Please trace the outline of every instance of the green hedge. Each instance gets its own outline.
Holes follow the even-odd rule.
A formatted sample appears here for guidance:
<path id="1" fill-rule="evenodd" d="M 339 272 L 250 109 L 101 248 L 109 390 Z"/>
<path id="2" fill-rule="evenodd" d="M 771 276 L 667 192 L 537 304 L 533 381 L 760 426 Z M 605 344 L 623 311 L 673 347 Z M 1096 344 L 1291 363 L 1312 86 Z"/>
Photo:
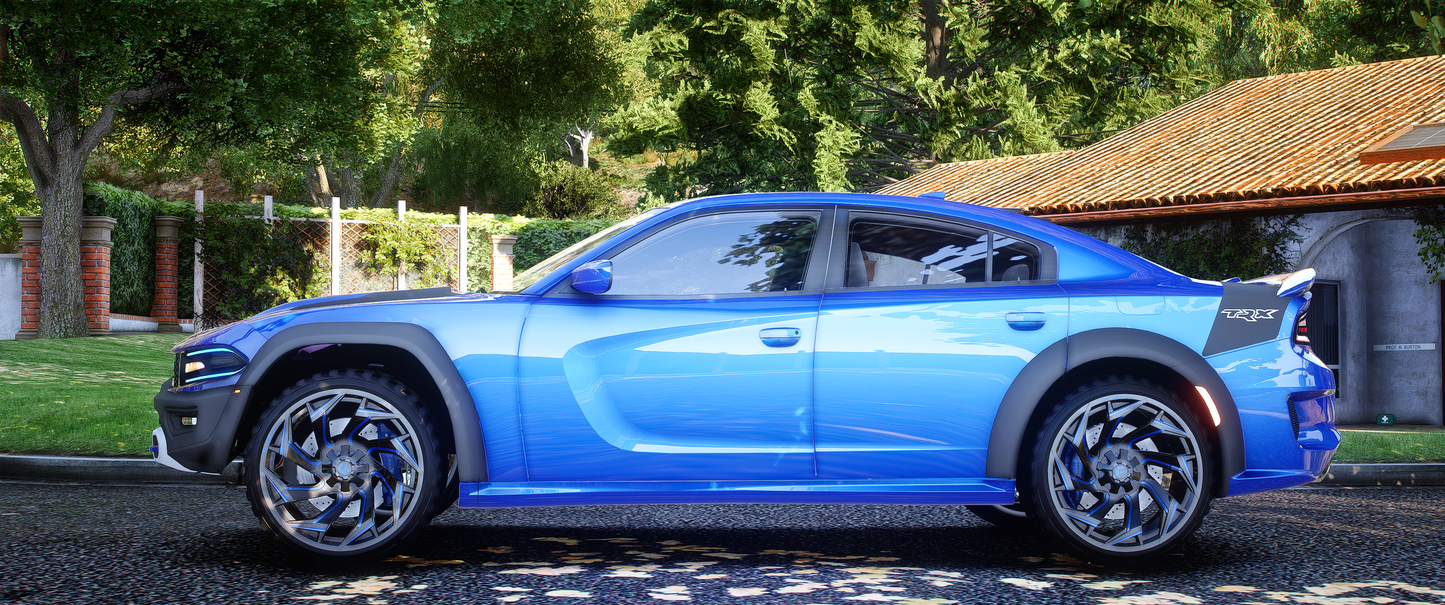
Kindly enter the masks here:
<path id="1" fill-rule="evenodd" d="M 533 219 L 503 215 L 480 214 L 469 216 L 469 254 L 468 265 L 469 289 L 476 291 L 491 288 L 491 252 L 490 235 L 514 235 L 518 238 L 513 248 L 513 274 L 518 274 L 573 244 L 610 226 L 616 222 L 608 219 Z"/>
<path id="2" fill-rule="evenodd" d="M 104 216 L 114 218 L 117 222 L 112 232 L 110 302 L 112 312 L 135 315 L 150 315 L 155 285 L 154 274 L 155 220 L 158 210 L 157 201 L 139 192 L 126 190 L 101 182 L 87 183 L 82 209 L 86 216 Z"/>

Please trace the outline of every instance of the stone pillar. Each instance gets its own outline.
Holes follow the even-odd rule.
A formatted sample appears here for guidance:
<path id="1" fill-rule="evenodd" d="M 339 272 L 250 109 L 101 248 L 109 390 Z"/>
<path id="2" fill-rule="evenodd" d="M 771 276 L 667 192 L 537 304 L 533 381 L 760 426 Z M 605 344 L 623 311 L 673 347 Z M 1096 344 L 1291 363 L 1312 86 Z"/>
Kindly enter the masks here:
<path id="1" fill-rule="evenodd" d="M 510 235 L 490 235 L 492 250 L 492 267 L 491 271 L 492 291 L 511 291 L 513 276 L 513 247 L 518 237 Z"/>
<path id="2" fill-rule="evenodd" d="M 21 275 L 21 325 L 15 339 L 34 339 L 38 337 L 38 327 L 40 292 L 40 267 L 41 217 L 17 217 L 22 233 L 18 248 L 22 258 Z"/>
<path id="3" fill-rule="evenodd" d="M 111 233 L 118 220 L 108 217 L 84 217 L 81 232 L 81 251 L 82 279 L 85 289 L 85 307 L 91 335 L 110 335 L 110 263 L 112 243 Z"/>
<path id="4" fill-rule="evenodd" d="M 169 216 L 157 216 L 155 220 L 155 287 L 151 315 L 158 323 L 158 332 L 163 333 L 178 333 L 182 331 L 177 319 L 178 311 L 178 231 L 183 219 Z"/>
<path id="5" fill-rule="evenodd" d="M 81 233 L 81 263 L 85 310 L 91 335 L 109 334 L 110 314 L 110 269 L 111 233 L 117 221 L 108 217 L 83 217 Z M 40 277 L 41 263 L 41 217 L 17 217 L 22 230 L 20 245 L 22 257 L 22 325 L 16 339 L 37 339 L 41 293 Z"/>

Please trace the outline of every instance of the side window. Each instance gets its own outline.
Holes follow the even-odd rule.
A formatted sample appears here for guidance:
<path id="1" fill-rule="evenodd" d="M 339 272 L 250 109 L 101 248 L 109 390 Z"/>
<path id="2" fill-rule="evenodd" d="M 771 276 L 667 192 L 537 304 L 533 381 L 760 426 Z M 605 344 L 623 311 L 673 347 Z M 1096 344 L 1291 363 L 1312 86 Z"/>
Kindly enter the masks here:
<path id="1" fill-rule="evenodd" d="M 991 281 L 1000 282 L 1025 281 L 1039 279 L 1040 267 L 1040 253 L 1036 246 L 1001 233 L 994 233 Z"/>
<path id="2" fill-rule="evenodd" d="M 712 215 L 688 220 L 664 229 L 613 258 L 612 283 L 607 295 L 654 295 L 667 296 L 714 295 L 801 290 L 821 214 L 816 212 L 750 212 Z"/>
<path id="3" fill-rule="evenodd" d="M 958 227 L 943 230 L 862 220 L 850 226 L 850 260 L 847 281 L 849 287 L 884 287 L 985 282 L 988 235 L 987 231 Z M 856 270 L 859 262 L 863 265 L 863 273 Z"/>

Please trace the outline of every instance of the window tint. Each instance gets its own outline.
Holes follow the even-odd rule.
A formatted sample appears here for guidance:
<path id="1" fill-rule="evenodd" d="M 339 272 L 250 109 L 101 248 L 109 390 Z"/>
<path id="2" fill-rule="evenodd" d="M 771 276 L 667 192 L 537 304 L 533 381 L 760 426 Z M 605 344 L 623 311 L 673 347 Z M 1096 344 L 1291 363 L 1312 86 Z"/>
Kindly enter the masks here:
<path id="1" fill-rule="evenodd" d="M 852 225 L 850 231 L 850 255 L 859 253 L 866 272 L 866 286 L 873 287 L 974 283 L 985 281 L 988 232 L 960 227 L 947 230 L 936 230 L 919 227 L 859 221 Z M 857 276 L 856 259 L 851 259 L 849 269 L 848 286 L 862 286 L 865 282 Z"/>
<path id="2" fill-rule="evenodd" d="M 792 291 L 801 290 L 821 214 L 814 212 L 753 212 L 714 215 L 689 220 L 665 229 L 613 258 L 613 282 L 608 295 L 705 295 Z"/>
<path id="3" fill-rule="evenodd" d="M 1002 233 L 994 233 L 994 251 L 992 265 L 992 281 L 1003 281 L 1007 282 L 1039 279 L 1040 255 L 1036 246 Z"/>

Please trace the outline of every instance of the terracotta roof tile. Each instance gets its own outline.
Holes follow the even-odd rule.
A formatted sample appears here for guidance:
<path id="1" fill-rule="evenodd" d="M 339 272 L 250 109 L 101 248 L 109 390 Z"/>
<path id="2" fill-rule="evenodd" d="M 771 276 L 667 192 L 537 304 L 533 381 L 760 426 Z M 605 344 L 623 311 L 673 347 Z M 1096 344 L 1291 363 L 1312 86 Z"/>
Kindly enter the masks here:
<path id="1" fill-rule="evenodd" d="M 1445 187 L 1445 158 L 1366 165 L 1359 163 L 1358 153 L 1413 123 L 1445 122 L 1445 57 L 1428 57 L 1236 81 L 1087 148 L 1074 151 L 944 164 L 878 192 L 907 195 L 943 190 L 949 200 L 1025 208 L 1035 215 L 1435 187 Z"/>

